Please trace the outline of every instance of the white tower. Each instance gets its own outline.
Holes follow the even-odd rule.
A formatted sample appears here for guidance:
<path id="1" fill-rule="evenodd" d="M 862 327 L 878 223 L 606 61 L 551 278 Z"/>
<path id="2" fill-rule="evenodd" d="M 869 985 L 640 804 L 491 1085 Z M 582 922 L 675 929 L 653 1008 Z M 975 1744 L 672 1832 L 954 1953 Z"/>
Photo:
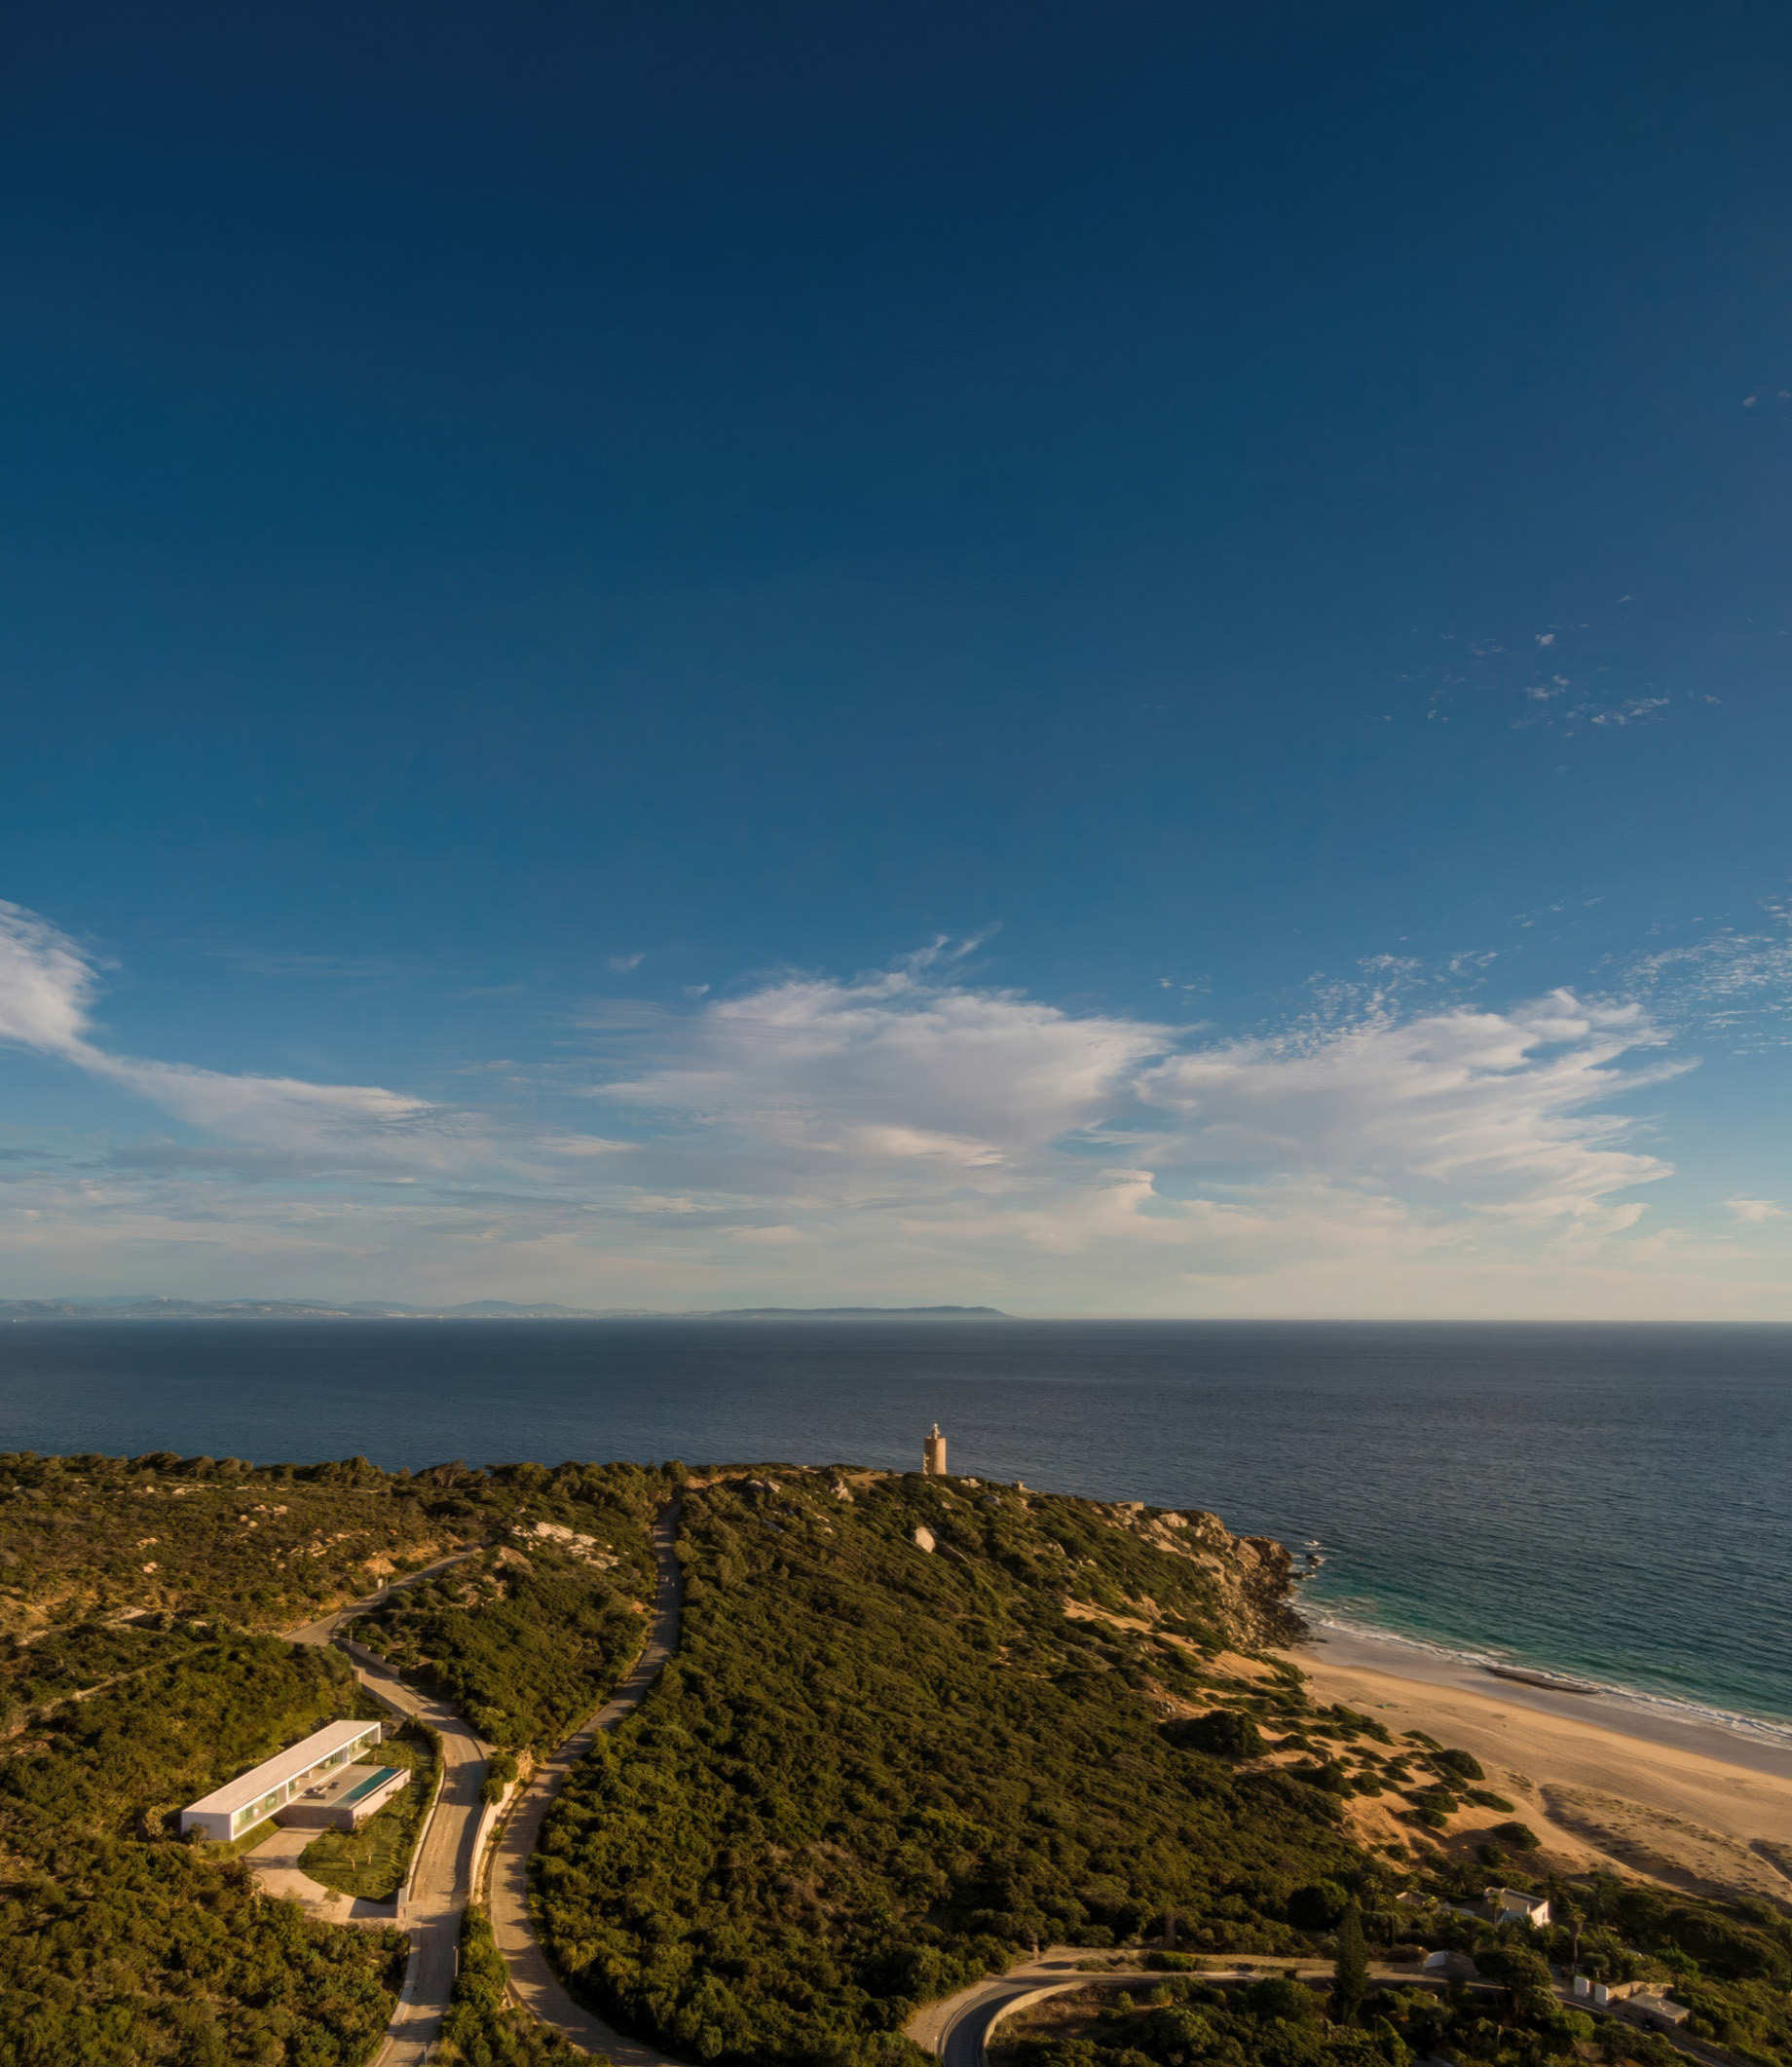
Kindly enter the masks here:
<path id="1" fill-rule="evenodd" d="M 924 1441 L 923 1451 L 923 1476 L 947 1476 L 947 1444 L 936 1420 Z"/>

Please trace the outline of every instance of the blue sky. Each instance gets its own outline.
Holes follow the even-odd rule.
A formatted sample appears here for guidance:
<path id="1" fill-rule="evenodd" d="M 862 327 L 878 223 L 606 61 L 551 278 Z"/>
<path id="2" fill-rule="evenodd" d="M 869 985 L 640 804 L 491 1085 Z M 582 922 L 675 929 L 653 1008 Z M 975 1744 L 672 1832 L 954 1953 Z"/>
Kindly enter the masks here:
<path id="1" fill-rule="evenodd" d="M 0 325 L 0 1293 L 549 1298 L 599 1306 L 986 1300 L 1028 1312 L 1790 1317 L 1787 468 L 1792 460 L 1792 18 L 1771 6 L 648 6 L 94 7 L 76 0 L 13 28 L 0 160 L 9 274 Z"/>

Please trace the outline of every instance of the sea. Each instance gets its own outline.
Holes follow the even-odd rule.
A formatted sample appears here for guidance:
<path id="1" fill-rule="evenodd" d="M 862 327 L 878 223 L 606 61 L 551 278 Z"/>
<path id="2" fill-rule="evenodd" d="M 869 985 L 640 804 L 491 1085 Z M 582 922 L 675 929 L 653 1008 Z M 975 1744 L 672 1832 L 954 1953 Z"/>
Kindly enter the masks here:
<path id="1" fill-rule="evenodd" d="M 1277 1536 L 1313 1565 L 1299 1603 L 1317 1628 L 1377 1638 L 1433 1660 L 1521 1665 L 1596 1683 L 1631 1705 L 1792 1748 L 1792 1327 L 793 1319 L 744 1320 L 20 1321 L 0 1326 L 0 1451 L 227 1454 L 266 1463 L 364 1455 L 384 1467 L 565 1459 L 862 1465 L 918 1470 L 922 1436 L 936 1419 L 948 1437 L 952 1472 L 1095 1497 L 1215 1511 L 1234 1530 Z"/>

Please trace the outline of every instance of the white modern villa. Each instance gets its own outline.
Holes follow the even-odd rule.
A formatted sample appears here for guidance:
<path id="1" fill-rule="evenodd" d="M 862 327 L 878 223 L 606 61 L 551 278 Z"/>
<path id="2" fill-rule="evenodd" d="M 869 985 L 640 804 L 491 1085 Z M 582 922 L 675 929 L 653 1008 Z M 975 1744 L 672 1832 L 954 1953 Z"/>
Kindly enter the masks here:
<path id="1" fill-rule="evenodd" d="M 349 1765 L 359 1752 L 380 1743 L 381 1727 L 378 1721 L 345 1720 L 328 1724 L 182 1810 L 179 1826 L 183 1834 L 197 1829 L 211 1841 L 229 1841 L 268 1819 L 310 1790 L 335 1795 L 337 1788 L 317 1786 L 321 1778 Z M 403 1768 L 371 1767 L 361 1771 L 379 1776 L 355 1802 L 369 1814 L 411 1777 Z M 377 1791 L 378 1801 L 367 1799 Z"/>

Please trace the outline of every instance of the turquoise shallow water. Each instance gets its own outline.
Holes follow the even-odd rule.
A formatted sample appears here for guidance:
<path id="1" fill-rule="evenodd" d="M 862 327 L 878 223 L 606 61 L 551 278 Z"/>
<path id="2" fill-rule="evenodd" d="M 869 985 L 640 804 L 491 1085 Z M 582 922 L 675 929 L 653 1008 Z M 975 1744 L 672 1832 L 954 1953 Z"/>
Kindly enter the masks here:
<path id="1" fill-rule="evenodd" d="M 1325 1561 L 1305 1597 L 1311 1612 L 1457 1650 L 1549 1667 L 1667 1700 L 1792 1724 L 1792 1329 L 1183 1323 L 393 1322 L 21 1323 L 0 1329 L 0 1448 L 139 1453 L 156 1447 L 273 1461 L 363 1453 L 388 1466 L 579 1457 L 918 1465 L 920 1435 L 936 1416 L 949 1433 L 952 1470 L 1103 1497 L 1215 1509 L 1233 1527 L 1319 1545 Z"/>

